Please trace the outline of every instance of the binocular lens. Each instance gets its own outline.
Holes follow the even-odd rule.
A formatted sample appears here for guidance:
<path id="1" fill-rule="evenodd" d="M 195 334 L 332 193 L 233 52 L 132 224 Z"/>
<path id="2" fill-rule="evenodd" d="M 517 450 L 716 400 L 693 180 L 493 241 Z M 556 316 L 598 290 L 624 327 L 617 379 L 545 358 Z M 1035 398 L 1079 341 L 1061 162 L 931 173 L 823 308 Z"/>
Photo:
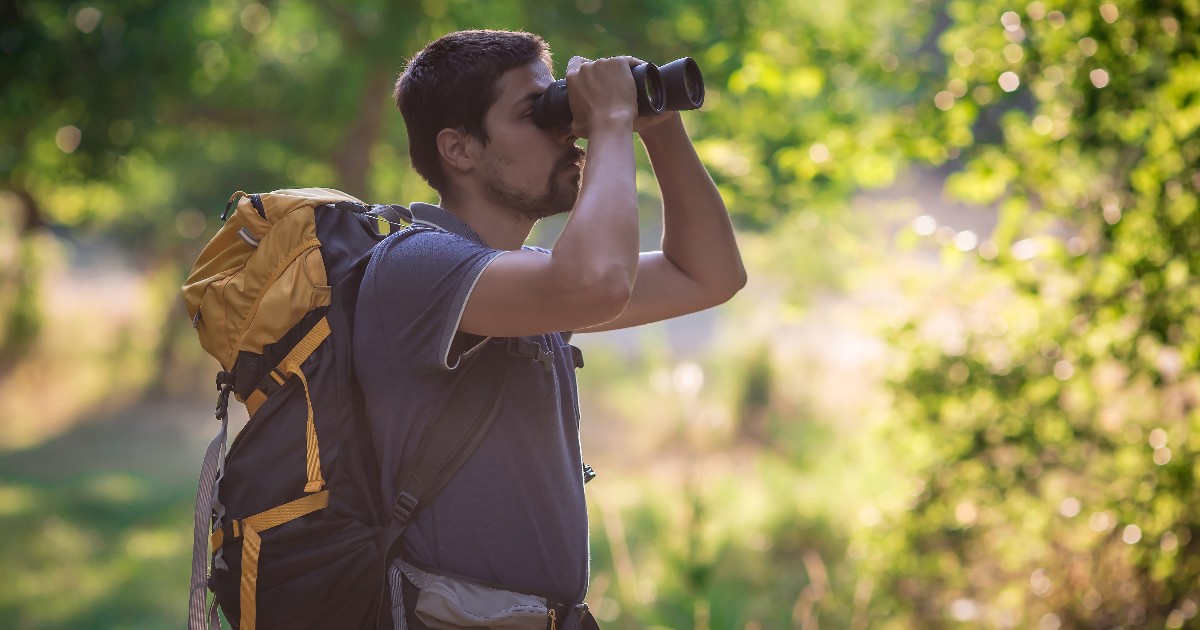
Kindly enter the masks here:
<path id="1" fill-rule="evenodd" d="M 651 103 L 662 100 L 661 92 L 661 86 L 659 86 L 659 91 L 656 91 L 653 84 L 649 83 L 644 83 L 642 97 L 639 101 L 645 101 Z"/>
<path id="2" fill-rule="evenodd" d="M 700 108 L 704 101 L 704 85 L 703 78 L 697 63 L 691 57 L 685 57 L 672 62 L 659 68 L 667 96 L 666 110 L 679 111 L 691 110 Z"/>
<path id="3" fill-rule="evenodd" d="M 638 93 L 638 116 L 656 115 L 663 111 L 666 100 L 664 85 L 658 68 L 651 63 L 643 63 L 633 68 L 632 73 Z"/>
<path id="4" fill-rule="evenodd" d="M 703 77 L 696 62 L 689 57 L 685 57 L 660 67 L 650 63 L 643 63 L 633 68 L 632 72 L 637 92 L 638 116 L 656 115 L 668 110 L 679 111 L 698 109 L 703 105 L 704 97 Z M 538 126 L 546 128 L 570 124 L 573 119 L 567 95 L 566 79 L 561 79 L 551 84 L 543 95 L 539 96 L 533 103 L 533 118 Z"/>

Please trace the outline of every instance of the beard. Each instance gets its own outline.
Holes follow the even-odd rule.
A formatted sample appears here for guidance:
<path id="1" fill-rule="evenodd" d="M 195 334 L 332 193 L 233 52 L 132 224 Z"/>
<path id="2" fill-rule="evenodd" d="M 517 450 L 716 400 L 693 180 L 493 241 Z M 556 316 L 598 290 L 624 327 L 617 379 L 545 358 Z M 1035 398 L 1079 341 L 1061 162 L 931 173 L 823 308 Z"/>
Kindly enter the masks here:
<path id="1" fill-rule="evenodd" d="M 572 146 L 553 167 L 541 192 L 536 194 L 510 187 L 502 177 L 490 177 L 486 184 L 486 189 L 490 197 L 510 209 L 523 218 L 535 221 L 552 216 L 569 212 L 577 201 L 580 189 L 582 172 L 586 159 L 586 153 L 582 148 Z M 564 175 L 563 171 L 574 165 L 578 170 L 568 180 Z"/>

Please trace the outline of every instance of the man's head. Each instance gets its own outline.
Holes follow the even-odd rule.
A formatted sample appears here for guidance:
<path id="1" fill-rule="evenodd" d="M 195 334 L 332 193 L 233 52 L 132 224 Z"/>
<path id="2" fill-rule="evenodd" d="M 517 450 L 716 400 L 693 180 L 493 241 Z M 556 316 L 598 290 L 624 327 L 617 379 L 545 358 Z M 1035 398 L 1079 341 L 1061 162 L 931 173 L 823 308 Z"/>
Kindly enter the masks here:
<path id="1" fill-rule="evenodd" d="M 498 96 L 497 82 L 508 70 L 539 61 L 550 71 L 552 67 L 550 51 L 545 41 L 536 35 L 522 32 L 471 30 L 448 34 L 429 44 L 412 58 L 396 83 L 394 97 L 406 123 L 413 167 L 438 193 L 447 194 L 448 181 L 440 160 L 437 138 L 442 129 L 453 129 L 471 136 L 486 145 L 489 140 L 484 118 Z"/>

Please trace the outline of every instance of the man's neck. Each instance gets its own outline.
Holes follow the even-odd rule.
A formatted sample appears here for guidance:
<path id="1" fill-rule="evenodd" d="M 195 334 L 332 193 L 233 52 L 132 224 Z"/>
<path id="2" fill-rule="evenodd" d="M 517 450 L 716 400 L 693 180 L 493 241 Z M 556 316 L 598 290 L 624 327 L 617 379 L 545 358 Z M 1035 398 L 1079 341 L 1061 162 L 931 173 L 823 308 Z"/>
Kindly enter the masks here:
<path id="1" fill-rule="evenodd" d="M 484 198 L 452 198 L 442 197 L 439 204 L 442 208 L 456 216 L 465 223 L 491 248 L 502 250 L 519 250 L 530 235 L 535 222 L 521 217 L 510 209 L 497 206 Z"/>

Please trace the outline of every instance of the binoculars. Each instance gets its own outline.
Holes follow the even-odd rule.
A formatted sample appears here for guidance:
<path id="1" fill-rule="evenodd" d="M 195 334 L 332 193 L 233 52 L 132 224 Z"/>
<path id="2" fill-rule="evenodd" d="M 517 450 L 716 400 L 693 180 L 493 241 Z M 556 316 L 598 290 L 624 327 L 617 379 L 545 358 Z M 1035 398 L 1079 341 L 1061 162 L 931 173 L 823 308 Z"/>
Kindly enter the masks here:
<path id="1" fill-rule="evenodd" d="M 665 111 L 679 111 L 699 109 L 704 102 L 704 87 L 703 78 L 697 63 L 691 57 L 684 57 L 660 67 L 650 63 L 644 63 L 632 68 L 637 94 L 639 116 L 657 115 Z M 568 99 L 566 79 L 561 79 L 551 84 L 543 94 L 535 99 L 532 112 L 535 124 L 544 128 L 570 124 L 573 118 Z"/>

